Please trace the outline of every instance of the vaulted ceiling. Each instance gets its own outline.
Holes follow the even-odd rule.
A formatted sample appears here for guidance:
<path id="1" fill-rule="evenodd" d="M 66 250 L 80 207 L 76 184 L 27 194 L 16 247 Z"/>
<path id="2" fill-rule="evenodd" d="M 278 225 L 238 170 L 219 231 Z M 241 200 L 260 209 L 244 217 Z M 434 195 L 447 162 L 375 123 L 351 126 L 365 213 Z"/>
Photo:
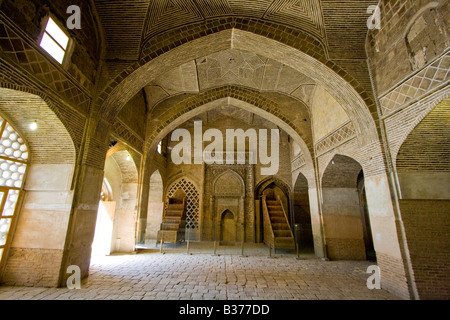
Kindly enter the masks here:
<path id="1" fill-rule="evenodd" d="M 366 22 L 369 16 L 366 8 L 379 2 L 375 0 L 225 0 L 94 0 L 95 5 L 101 21 L 107 44 L 106 59 L 135 60 L 139 58 L 141 45 L 155 36 L 179 27 L 226 17 L 232 17 L 258 20 L 284 26 L 307 33 L 323 44 L 331 59 L 354 58 L 365 58 L 364 47 L 367 30 Z"/>
<path id="2" fill-rule="evenodd" d="M 228 49 L 194 60 L 170 70 L 150 83 L 145 88 L 146 96 L 149 109 L 152 109 L 155 105 L 168 97 L 182 93 L 196 93 L 225 85 L 242 86 L 262 91 L 271 91 L 283 93 L 301 101 L 308 105 L 316 82 L 303 74 L 279 62 L 251 52 L 234 49 Z"/>

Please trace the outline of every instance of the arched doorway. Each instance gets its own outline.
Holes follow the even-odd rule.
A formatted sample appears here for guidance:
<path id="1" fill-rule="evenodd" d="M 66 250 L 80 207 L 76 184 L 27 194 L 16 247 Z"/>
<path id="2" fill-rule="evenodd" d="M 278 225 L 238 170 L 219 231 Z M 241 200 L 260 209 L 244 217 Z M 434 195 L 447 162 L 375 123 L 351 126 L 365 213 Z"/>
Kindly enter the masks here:
<path id="1" fill-rule="evenodd" d="M 221 218 L 221 231 L 220 244 L 225 245 L 234 245 L 236 241 L 236 227 L 235 216 L 231 211 L 227 209 L 222 213 Z"/>
<path id="2" fill-rule="evenodd" d="M 111 254 L 111 245 L 113 233 L 113 224 L 116 206 L 116 202 L 114 199 L 111 186 L 108 181 L 106 176 L 103 181 L 102 189 L 101 194 L 97 216 L 96 224 L 94 236 L 92 247 L 91 257 L 100 257 Z"/>
<path id="3" fill-rule="evenodd" d="M 289 187 L 282 181 L 274 177 L 269 177 L 259 183 L 255 189 L 255 197 L 257 210 L 256 229 L 256 243 L 264 243 L 264 229 L 263 216 L 262 203 L 261 199 L 264 194 L 269 194 L 275 198 L 278 196 L 280 197 L 281 203 L 288 217 L 290 226 L 293 232 L 293 222 L 294 214 L 290 208 Z"/>
<path id="4" fill-rule="evenodd" d="M 363 168 L 354 159 L 341 155 L 335 155 L 328 165 L 322 177 L 322 205 L 325 235 L 326 245 L 329 258 L 333 260 L 366 260 L 366 254 L 363 227 L 363 220 L 361 215 L 360 202 L 357 186 L 358 177 Z"/>
<path id="5" fill-rule="evenodd" d="M 200 240 L 200 196 L 196 186 L 187 177 L 183 177 L 178 179 L 171 184 L 166 192 L 165 199 L 173 197 L 177 191 L 181 189 L 185 193 L 186 197 L 186 217 L 185 236 L 191 240 L 196 241 Z"/>
<path id="6" fill-rule="evenodd" d="M 366 256 L 367 260 L 376 261 L 376 255 L 373 240 L 371 227 L 368 207 L 366 194 L 364 180 L 364 175 L 362 169 L 358 176 L 357 185 L 359 200 L 360 209 L 363 227 L 364 239 Z"/>
<path id="7" fill-rule="evenodd" d="M 135 246 L 136 206 L 138 186 L 138 176 L 137 169 L 132 156 L 128 150 L 121 150 L 114 153 L 109 154 L 105 162 L 104 176 L 100 200 L 97 215 L 96 225 L 92 247 L 91 256 L 102 256 L 107 255 L 113 252 L 132 252 Z"/>
<path id="8" fill-rule="evenodd" d="M 222 244 L 226 244 L 231 245 L 238 241 L 245 241 L 245 232 L 246 232 L 244 223 L 245 219 L 244 203 L 245 193 L 245 185 L 243 179 L 236 171 L 229 169 L 220 174 L 213 182 L 214 199 L 213 220 L 213 228 L 212 232 L 214 241 L 218 240 Z"/>
<path id="9" fill-rule="evenodd" d="M 314 243 L 312 230 L 311 215 L 309 199 L 308 186 L 308 182 L 306 178 L 303 174 L 299 173 L 296 181 L 294 186 L 293 201 L 293 218 L 294 230 L 296 233 L 296 238 L 297 242 L 302 250 L 314 252 Z"/>
<path id="10" fill-rule="evenodd" d="M 160 227 L 162 220 L 164 208 L 163 193 L 163 182 L 162 177 L 159 170 L 155 170 L 152 174 L 150 178 L 149 194 L 147 214 L 147 218 L 146 220 L 147 224 L 145 234 L 145 241 L 147 245 L 156 241 L 157 237 L 157 233 Z"/>

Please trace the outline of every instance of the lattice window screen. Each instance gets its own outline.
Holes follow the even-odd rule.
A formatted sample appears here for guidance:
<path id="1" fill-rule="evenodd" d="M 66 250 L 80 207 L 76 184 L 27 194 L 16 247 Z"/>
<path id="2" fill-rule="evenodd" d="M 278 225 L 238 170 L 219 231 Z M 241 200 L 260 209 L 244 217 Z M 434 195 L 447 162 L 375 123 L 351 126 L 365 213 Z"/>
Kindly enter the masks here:
<path id="1" fill-rule="evenodd" d="M 196 188 L 193 183 L 184 179 L 179 180 L 179 181 L 172 185 L 168 192 L 167 197 L 172 197 L 177 190 L 181 189 L 185 192 L 186 196 L 186 228 L 191 229 L 197 229 L 199 226 L 199 194 Z"/>
<path id="2" fill-rule="evenodd" d="M 23 140 L 10 124 L 0 117 L 0 268 L 2 264 L 3 257 L 10 242 L 10 234 L 17 203 L 20 195 L 27 164 L 28 156 L 28 151 L 25 143 Z"/>

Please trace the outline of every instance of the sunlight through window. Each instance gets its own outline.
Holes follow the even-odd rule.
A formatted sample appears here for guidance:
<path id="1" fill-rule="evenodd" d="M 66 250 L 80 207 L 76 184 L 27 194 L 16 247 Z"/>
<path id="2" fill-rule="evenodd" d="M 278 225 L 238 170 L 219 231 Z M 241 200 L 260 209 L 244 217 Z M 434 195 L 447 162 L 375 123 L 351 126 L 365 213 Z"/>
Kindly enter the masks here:
<path id="1" fill-rule="evenodd" d="M 43 36 L 41 40 L 40 46 L 45 50 L 56 60 L 61 64 L 63 61 L 65 55 L 69 40 L 67 36 L 57 25 L 50 17 L 45 28 Z"/>

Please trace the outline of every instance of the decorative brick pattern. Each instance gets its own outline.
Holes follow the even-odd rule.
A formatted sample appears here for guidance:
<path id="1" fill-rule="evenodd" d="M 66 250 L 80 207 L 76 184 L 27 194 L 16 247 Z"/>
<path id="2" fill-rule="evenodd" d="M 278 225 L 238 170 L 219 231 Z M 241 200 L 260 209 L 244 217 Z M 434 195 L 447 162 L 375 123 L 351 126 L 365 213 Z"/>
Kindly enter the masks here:
<path id="1" fill-rule="evenodd" d="M 315 147 L 316 153 L 319 156 L 324 153 L 338 146 L 355 137 L 356 133 L 352 123 L 349 122 L 344 125 L 327 136 L 316 143 Z"/>
<path id="2" fill-rule="evenodd" d="M 70 135 L 77 151 L 77 153 L 82 142 L 84 129 L 86 122 L 86 117 L 74 109 L 70 108 L 56 97 L 47 95 L 45 89 L 41 88 L 32 80 L 23 75 L 19 74 L 19 71 L 3 63 L 0 57 L 0 87 L 12 89 L 16 90 L 20 92 L 24 92 L 39 96 L 47 105 L 63 124 Z"/>
<path id="3" fill-rule="evenodd" d="M 442 103 L 447 103 L 444 101 L 450 98 L 450 92 L 444 88 L 439 91 L 432 94 L 411 105 L 400 110 L 388 116 L 384 119 L 390 151 L 394 165 L 396 162 L 397 156 L 400 149 L 403 144 L 413 130 L 436 106 Z"/>
<path id="4" fill-rule="evenodd" d="M 95 0 L 95 6 L 97 10 L 104 29 L 107 44 L 106 59 L 112 59 L 119 58 L 123 60 L 134 60 L 138 58 L 141 40 L 150 0 L 133 0 L 132 4 L 126 0 L 116 0 L 112 2 L 109 0 Z"/>
<path id="5" fill-rule="evenodd" d="M 136 134 L 118 119 L 117 118 L 112 126 L 112 136 L 114 136 L 118 137 L 125 142 L 137 150 L 143 150 L 144 143 L 143 139 Z"/>
<path id="6" fill-rule="evenodd" d="M 71 80 L 71 76 L 65 73 L 60 66 L 58 67 L 42 54 L 35 43 L 28 39 L 17 30 L 16 30 L 2 18 L 0 21 L 0 48 L 1 46 L 0 56 L 4 59 L 8 60 L 8 64 L 17 66 L 24 70 L 42 83 L 57 96 L 61 97 L 71 105 L 77 107 L 82 113 L 86 114 L 89 112 L 90 100 L 90 96 L 86 89 L 81 87 Z"/>
<path id="7" fill-rule="evenodd" d="M 327 59 L 326 53 L 323 45 L 320 41 L 301 31 L 272 23 L 263 22 L 257 19 L 251 19 L 228 17 L 185 26 L 180 28 L 168 31 L 146 40 L 142 47 L 142 51 L 139 62 L 134 63 L 128 67 L 118 76 L 111 82 L 107 86 L 99 96 L 99 98 L 95 103 L 96 107 L 101 107 L 102 113 L 108 114 L 107 118 L 113 117 L 123 106 L 120 101 L 122 96 L 121 91 L 125 88 L 115 89 L 119 84 L 125 85 L 128 76 L 150 61 L 177 47 L 199 38 L 225 30 L 229 30 L 235 28 L 240 30 L 247 31 L 278 41 L 303 52 L 318 60 L 330 68 L 346 81 L 359 93 L 371 110 L 375 113 L 375 106 L 370 96 L 350 72 L 352 72 L 352 68 L 342 68 L 336 63 Z M 117 99 L 113 98 L 117 95 Z"/>
<path id="8" fill-rule="evenodd" d="M 247 102 L 272 114 L 282 120 L 299 134 L 309 146 L 311 142 L 311 138 L 303 135 L 301 130 L 290 120 L 289 116 L 284 114 L 282 108 L 278 107 L 276 102 L 270 100 L 257 93 L 258 91 L 236 86 L 226 86 L 206 91 L 192 97 L 187 98 L 181 102 L 173 106 L 158 117 L 158 127 L 149 129 L 147 143 L 152 143 L 160 132 L 167 126 L 183 114 L 212 101 L 227 97 L 235 98 Z"/>
<path id="9" fill-rule="evenodd" d="M 306 164 L 306 159 L 305 159 L 303 154 L 301 154 L 296 157 L 296 158 L 292 160 L 291 165 L 292 171 L 294 171 L 302 167 Z"/>
<path id="10" fill-rule="evenodd" d="M 450 171 L 450 124 L 450 101 L 448 98 L 434 108 L 415 128 L 408 136 L 408 137 L 401 147 L 397 156 L 396 166 L 398 171 Z"/>
<path id="11" fill-rule="evenodd" d="M 381 0 L 379 4 L 381 11 L 381 30 L 373 30 L 368 33 L 367 51 L 373 71 L 374 83 L 379 94 L 383 95 L 387 93 L 399 83 L 410 76 L 412 72 L 431 62 L 442 54 L 450 44 L 446 21 L 449 21 L 449 1 L 441 1 L 437 2 L 429 1 L 403 0 Z M 414 32 L 414 41 L 409 33 L 418 21 L 422 21 L 422 27 Z M 419 48 L 419 52 L 414 52 Z"/>
<path id="12" fill-rule="evenodd" d="M 412 76 L 387 94 L 380 98 L 380 101 L 383 115 L 387 115 L 396 110 L 412 102 L 420 99 L 434 89 L 450 84 L 450 52 L 446 52 L 442 57 L 419 72 Z"/>
<path id="13" fill-rule="evenodd" d="M 33 164 L 67 163 L 74 164 L 76 157 L 76 151 L 75 146 L 67 129 L 55 113 L 43 99 L 36 95 L 11 89 L 0 88 L 0 111 L 4 113 L 9 118 L 11 122 L 19 131 L 24 133 L 23 137 L 30 147 L 30 159 Z M 28 126 L 32 121 L 37 121 L 39 130 L 34 131 L 30 130 Z M 76 121 L 76 116 L 70 120 Z M 71 113 L 67 111 L 66 115 Z"/>
<path id="14" fill-rule="evenodd" d="M 367 12 L 367 8 L 372 5 L 377 5 L 379 1 L 373 0 L 346 1 L 326 0 L 322 0 L 321 3 L 327 37 L 328 50 L 330 59 L 338 59 L 342 58 L 349 59 L 366 59 L 365 47 L 361 44 L 365 43 L 367 35 L 367 26 L 366 22 L 370 15 Z"/>

